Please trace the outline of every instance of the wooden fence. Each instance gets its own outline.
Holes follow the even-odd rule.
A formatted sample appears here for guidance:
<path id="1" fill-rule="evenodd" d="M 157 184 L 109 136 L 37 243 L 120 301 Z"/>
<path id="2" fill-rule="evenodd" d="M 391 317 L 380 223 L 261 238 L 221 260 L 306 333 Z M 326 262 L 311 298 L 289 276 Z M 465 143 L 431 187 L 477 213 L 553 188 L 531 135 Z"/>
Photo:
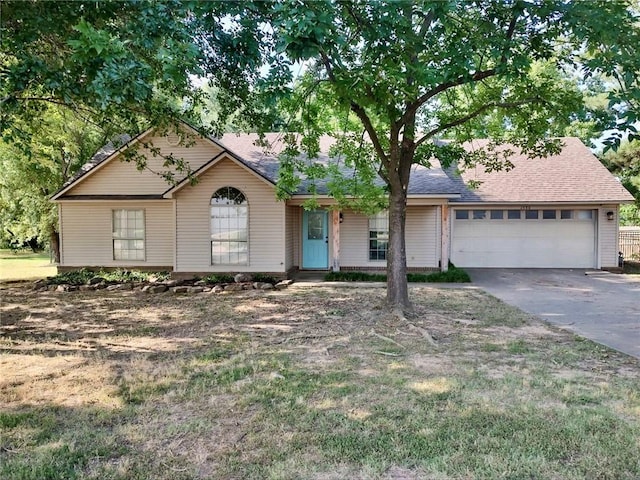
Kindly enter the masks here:
<path id="1" fill-rule="evenodd" d="M 621 230 L 619 233 L 619 249 L 625 260 L 640 261 L 640 230 Z"/>

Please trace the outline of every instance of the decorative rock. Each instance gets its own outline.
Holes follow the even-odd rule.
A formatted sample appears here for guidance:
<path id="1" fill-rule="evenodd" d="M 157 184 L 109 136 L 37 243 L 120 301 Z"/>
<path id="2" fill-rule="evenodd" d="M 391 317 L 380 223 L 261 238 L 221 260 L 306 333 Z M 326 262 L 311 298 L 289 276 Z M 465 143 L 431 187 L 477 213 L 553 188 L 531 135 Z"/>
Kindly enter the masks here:
<path id="1" fill-rule="evenodd" d="M 87 281 L 87 285 L 95 285 L 100 283 L 103 282 L 103 278 L 98 276 L 94 276 Z"/>
<path id="2" fill-rule="evenodd" d="M 274 285 L 270 283 L 262 283 L 260 287 L 261 290 L 272 290 L 274 289 Z"/>
<path id="3" fill-rule="evenodd" d="M 170 289 L 172 292 L 178 294 L 183 293 L 187 293 L 189 289 L 189 287 L 187 286 L 175 286 Z"/>
<path id="4" fill-rule="evenodd" d="M 156 293 L 162 293 L 166 291 L 167 291 L 168 287 L 167 286 L 163 284 L 158 284 L 160 285 L 153 285 L 148 287 L 150 288 L 146 291 L 149 293 L 155 294 Z"/>
<path id="5" fill-rule="evenodd" d="M 79 286 L 79 288 L 80 291 L 92 291 L 96 290 L 96 286 L 94 285 L 83 285 Z"/>
<path id="6" fill-rule="evenodd" d="M 243 288 L 241 284 L 237 283 L 233 284 L 230 284 L 225 287 L 224 288 L 225 291 L 241 291 Z"/>
<path id="7" fill-rule="evenodd" d="M 33 290 L 37 290 L 47 286 L 46 282 L 47 281 L 43 279 L 39 279 L 33 283 L 32 288 Z"/>
<path id="8" fill-rule="evenodd" d="M 60 284 L 62 285 L 58 285 L 55 289 L 55 291 L 60 292 L 66 292 L 70 290 L 70 286 L 66 284 Z"/>
<path id="9" fill-rule="evenodd" d="M 169 280 L 166 280 L 161 283 L 169 288 L 172 287 L 174 287 L 180 285 L 180 281 L 173 279 Z"/>
<path id="10" fill-rule="evenodd" d="M 206 281 L 202 280 L 201 280 L 194 282 L 193 286 L 194 285 L 196 287 L 202 287 L 206 286 Z"/>
<path id="11" fill-rule="evenodd" d="M 276 289 L 279 290 L 283 290 L 293 283 L 293 280 L 285 280 L 278 282 L 275 286 Z"/>
<path id="12" fill-rule="evenodd" d="M 211 289 L 211 293 L 220 293 L 224 291 L 226 289 L 220 285 L 216 285 Z"/>
<path id="13" fill-rule="evenodd" d="M 152 286 L 153 285 L 146 285 L 142 287 L 141 291 L 146 293 L 147 292 L 149 291 Z"/>
<path id="14" fill-rule="evenodd" d="M 187 287 L 187 293 L 194 294 L 198 293 L 202 293 L 204 289 L 202 286 L 193 286 L 191 287 Z"/>
<path id="15" fill-rule="evenodd" d="M 237 283 L 241 283 L 250 282 L 251 280 L 250 276 L 246 274 L 242 273 L 239 273 L 234 276 L 234 281 Z"/>
<path id="16" fill-rule="evenodd" d="M 99 289 L 103 289 L 107 288 L 108 284 L 107 286 L 106 282 L 103 281 L 97 284 L 96 283 L 96 288 Z"/>
<path id="17" fill-rule="evenodd" d="M 106 290 L 109 291 L 123 290 L 123 284 L 113 284 L 115 285 L 111 285 L 107 286 Z"/>

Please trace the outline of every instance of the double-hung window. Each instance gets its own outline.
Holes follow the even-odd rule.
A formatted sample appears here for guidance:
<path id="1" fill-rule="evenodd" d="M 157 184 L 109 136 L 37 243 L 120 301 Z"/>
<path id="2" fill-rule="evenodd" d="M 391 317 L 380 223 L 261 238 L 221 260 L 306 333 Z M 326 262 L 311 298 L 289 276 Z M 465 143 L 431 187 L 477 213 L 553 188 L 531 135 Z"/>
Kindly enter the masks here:
<path id="1" fill-rule="evenodd" d="M 210 203 L 211 213 L 210 217 L 211 229 L 211 265 L 227 265 L 248 264 L 248 203 L 243 193 L 234 187 L 224 187 L 214 192 Z"/>
<path id="2" fill-rule="evenodd" d="M 388 213 L 387 211 L 383 211 L 369 218 L 369 249 L 368 247 L 369 260 L 375 261 L 387 259 L 387 254 L 389 235 L 389 224 Z"/>
<path id="3" fill-rule="evenodd" d="M 113 260 L 128 260 L 145 261 L 145 225 L 144 210 L 133 210 L 120 209 L 112 211 L 112 228 Z"/>

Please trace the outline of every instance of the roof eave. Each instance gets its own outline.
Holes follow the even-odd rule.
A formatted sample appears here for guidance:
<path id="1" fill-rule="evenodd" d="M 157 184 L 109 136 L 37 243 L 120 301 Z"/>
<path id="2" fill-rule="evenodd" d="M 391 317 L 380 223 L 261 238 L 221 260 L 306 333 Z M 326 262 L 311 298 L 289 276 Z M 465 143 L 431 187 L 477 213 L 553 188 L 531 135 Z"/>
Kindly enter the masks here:
<path id="1" fill-rule="evenodd" d="M 59 199 L 61 195 L 62 195 L 93 174 L 103 168 L 122 152 L 137 143 L 155 128 L 151 127 L 136 136 L 125 143 L 109 155 L 109 156 L 93 167 L 89 169 L 84 173 L 78 177 L 68 185 L 63 187 L 51 196 L 49 200 L 53 202 Z"/>

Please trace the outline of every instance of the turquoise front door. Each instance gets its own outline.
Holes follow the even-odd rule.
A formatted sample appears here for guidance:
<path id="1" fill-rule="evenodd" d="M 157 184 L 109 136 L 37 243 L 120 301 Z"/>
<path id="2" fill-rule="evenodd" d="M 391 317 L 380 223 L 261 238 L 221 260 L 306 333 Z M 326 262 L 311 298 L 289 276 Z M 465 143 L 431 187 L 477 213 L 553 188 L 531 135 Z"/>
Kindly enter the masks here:
<path id="1" fill-rule="evenodd" d="M 303 229 L 302 233 L 303 237 L 302 247 L 303 253 L 303 263 L 302 268 L 309 269 L 324 269 L 328 268 L 328 212 L 321 210 L 305 211 L 303 213 Z"/>

